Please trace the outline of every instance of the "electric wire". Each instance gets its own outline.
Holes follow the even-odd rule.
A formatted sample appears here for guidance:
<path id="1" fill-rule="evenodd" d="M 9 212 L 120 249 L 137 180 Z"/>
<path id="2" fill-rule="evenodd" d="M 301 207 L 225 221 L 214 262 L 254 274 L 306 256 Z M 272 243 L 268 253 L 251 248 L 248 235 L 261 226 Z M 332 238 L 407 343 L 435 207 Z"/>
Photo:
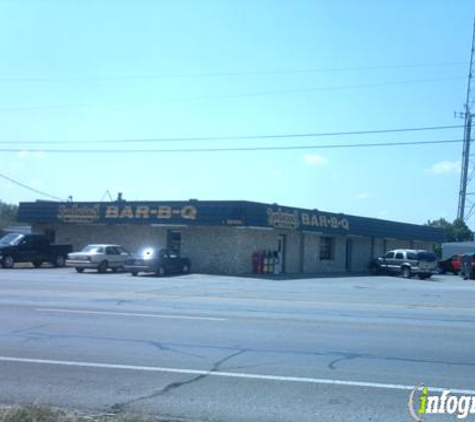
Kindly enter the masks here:
<path id="1" fill-rule="evenodd" d="M 60 198 L 50 194 L 44 192 L 27 185 L 9 177 L 4 174 L 0 173 L 0 177 L 14 184 L 31 191 L 46 197 L 59 201 L 63 201 L 64 200 Z"/>
<path id="2" fill-rule="evenodd" d="M 466 65 L 467 61 L 455 61 L 451 62 L 430 63 L 370 66 L 314 68 L 302 69 L 290 69 L 251 71 L 217 72 L 210 72 L 183 74 L 134 75 L 98 76 L 100 75 L 90 76 L 26 77 L 6 77 L 0 78 L 0 82 L 60 82 L 83 81 L 102 81 L 133 80 L 183 79 L 188 78 L 238 77 L 245 76 L 291 75 L 296 74 L 326 73 L 364 71 L 402 69 L 425 68 L 430 67 L 453 66 Z"/>
<path id="3" fill-rule="evenodd" d="M 420 79 L 370 83 L 323 87 L 301 88 L 295 88 L 289 89 L 232 94 L 225 94 L 207 95 L 186 97 L 164 98 L 159 101 L 118 101 L 116 102 L 64 104 L 13 107 L 1 107 L 0 112 L 24 111 L 45 110 L 67 109 L 88 108 L 118 106 L 118 107 L 134 105 L 137 106 L 142 105 L 155 105 L 164 102 L 176 102 L 201 101 L 223 99 L 245 98 L 275 96 L 293 94 L 304 94 L 309 93 L 353 89 L 390 86 L 410 84 L 441 82 L 459 80 L 465 79 L 465 77 L 443 77 L 445 78 Z"/>
<path id="4" fill-rule="evenodd" d="M 464 127 L 464 125 L 446 125 L 444 126 L 435 126 L 404 128 L 396 128 L 369 130 L 351 131 L 303 133 L 253 135 L 233 136 L 216 136 L 194 137 L 180 137 L 160 138 L 138 139 L 95 140 L 59 141 L 58 140 L 44 141 L 0 141 L 0 145 L 18 144 L 23 145 L 48 145 L 59 144 L 63 145 L 76 144 L 89 144 L 130 143 L 134 144 L 139 143 L 183 142 L 208 141 L 248 140 L 255 140 L 296 138 L 319 137 L 359 136 L 366 135 L 392 133 L 397 133 L 457 129 Z"/>
<path id="5" fill-rule="evenodd" d="M 198 153 L 221 152 L 258 151 L 273 151 L 305 150 L 328 149 L 362 148 L 375 147 L 387 147 L 404 146 L 431 145 L 455 143 L 463 143 L 462 139 L 450 140 L 419 141 L 401 142 L 384 142 L 374 143 L 342 144 L 310 145 L 286 146 L 245 147 L 213 148 L 198 148 L 176 149 L 30 149 L 0 148 L 0 152 L 9 153 L 18 153 L 27 151 L 32 153 L 71 154 L 138 154 L 142 153 L 146 154 L 155 153 Z"/>

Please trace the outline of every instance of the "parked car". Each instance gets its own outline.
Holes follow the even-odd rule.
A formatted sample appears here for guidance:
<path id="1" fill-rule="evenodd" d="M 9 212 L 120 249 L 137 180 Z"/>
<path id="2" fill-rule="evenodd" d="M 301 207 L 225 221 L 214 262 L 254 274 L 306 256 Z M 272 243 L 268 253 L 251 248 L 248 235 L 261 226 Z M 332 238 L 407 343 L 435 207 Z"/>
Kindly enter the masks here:
<path id="1" fill-rule="evenodd" d="M 444 273 L 450 272 L 454 274 L 455 275 L 459 274 L 462 264 L 462 256 L 460 255 L 453 255 L 453 256 L 447 259 L 439 261 L 439 270 L 441 274 L 446 274 Z"/>
<path id="2" fill-rule="evenodd" d="M 438 264 L 435 254 L 426 250 L 398 249 L 387 252 L 384 256 L 371 261 L 369 267 L 372 274 L 388 273 L 389 274 L 399 274 L 405 278 L 409 278 L 414 275 L 416 275 L 421 279 L 429 278 L 433 274 L 437 272 Z"/>
<path id="3" fill-rule="evenodd" d="M 74 267 L 77 272 L 82 272 L 86 269 L 92 269 L 96 270 L 100 273 L 104 273 L 109 269 L 115 272 L 124 270 L 124 265 L 130 254 L 126 249 L 119 245 L 99 244 L 91 244 L 86 246 L 79 252 L 69 253 L 65 264 L 69 267 Z"/>
<path id="4" fill-rule="evenodd" d="M 170 273 L 188 273 L 191 268 L 191 261 L 187 258 L 182 258 L 175 252 L 171 250 L 151 247 L 144 247 L 126 261 L 125 271 L 130 272 L 133 276 L 137 276 L 140 272 L 149 273 L 154 273 L 160 276 Z"/>
<path id="5" fill-rule="evenodd" d="M 10 233 L 0 238 L 0 263 L 3 268 L 12 268 L 15 263 L 26 262 L 30 262 L 36 267 L 40 267 L 45 261 L 57 267 L 61 267 L 65 265 L 65 260 L 69 252 L 72 252 L 72 245 L 62 244 L 64 245 L 52 244 L 48 236 L 40 234 L 32 234 Z"/>

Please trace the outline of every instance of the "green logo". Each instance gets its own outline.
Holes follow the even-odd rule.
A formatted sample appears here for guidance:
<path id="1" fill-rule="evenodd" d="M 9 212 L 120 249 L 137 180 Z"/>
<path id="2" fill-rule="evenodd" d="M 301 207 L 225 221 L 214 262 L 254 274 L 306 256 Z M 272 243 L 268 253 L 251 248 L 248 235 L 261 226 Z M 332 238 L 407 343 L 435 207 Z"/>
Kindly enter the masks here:
<path id="1" fill-rule="evenodd" d="M 419 384 L 414 387 L 410 394 L 408 404 L 409 412 L 414 420 L 418 422 L 424 422 L 422 415 L 435 414 L 447 414 L 456 416 L 457 419 L 463 419 L 467 418 L 469 414 L 475 414 L 475 395 L 453 395 L 449 389 L 444 389 L 438 395 L 434 394 L 430 394 L 429 389 L 426 385 Z"/>

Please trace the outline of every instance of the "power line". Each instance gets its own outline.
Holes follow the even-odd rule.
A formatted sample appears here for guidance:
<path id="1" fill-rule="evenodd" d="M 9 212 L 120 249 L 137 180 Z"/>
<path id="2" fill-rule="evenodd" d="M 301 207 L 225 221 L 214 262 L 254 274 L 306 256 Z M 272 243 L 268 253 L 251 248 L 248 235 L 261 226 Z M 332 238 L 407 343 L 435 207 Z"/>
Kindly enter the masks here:
<path id="1" fill-rule="evenodd" d="M 101 143 L 105 144 L 110 143 L 150 143 L 173 142 L 215 141 L 242 140 L 273 139 L 316 137 L 358 136 L 363 135 L 391 133 L 416 132 L 421 131 L 431 131 L 453 129 L 458 129 L 463 127 L 463 125 L 446 125 L 444 126 L 434 126 L 410 128 L 398 128 L 370 130 L 332 132 L 301 133 L 287 134 L 254 135 L 234 136 L 218 136 L 196 137 L 178 137 L 162 138 L 140 139 L 93 140 L 67 141 L 0 141 L 0 145 L 16 144 L 29 145 L 48 145 L 59 144 L 63 145 L 72 144 L 96 144 Z"/>
<path id="2" fill-rule="evenodd" d="M 222 99 L 245 98 L 260 97 L 301 93 L 319 92 L 362 88 L 377 87 L 412 84 L 451 81 L 465 79 L 465 77 L 445 77 L 443 78 L 421 79 L 361 84 L 335 86 L 325 87 L 303 88 L 266 91 L 237 94 L 226 94 L 208 95 L 189 97 L 167 98 L 162 99 L 162 101 L 176 102 L 197 101 Z M 39 106 L 9 107 L 4 107 L 0 108 L 0 112 L 15 111 L 52 110 L 57 109 L 82 108 L 106 107 L 113 106 L 148 105 L 158 104 L 160 101 L 139 101 L 135 102 L 125 101 L 119 101 L 117 102 L 91 103 L 77 104 L 63 104 Z"/>
<path id="3" fill-rule="evenodd" d="M 0 177 L 12 183 L 31 191 L 49 198 L 54 199 L 59 201 L 63 201 L 63 199 L 57 197 L 41 191 L 24 184 L 5 175 L 0 173 Z"/>
<path id="4" fill-rule="evenodd" d="M 296 150 L 333 149 L 356 148 L 379 147 L 405 146 L 428 145 L 456 143 L 462 143 L 461 139 L 455 140 L 416 141 L 408 142 L 389 142 L 371 143 L 349 144 L 306 145 L 294 146 L 250 147 L 211 148 L 168 149 L 107 149 L 103 150 L 97 149 L 92 150 L 90 149 L 29 149 L 28 152 L 37 152 L 57 154 L 118 154 L 159 153 L 197 153 L 220 152 L 257 151 L 286 150 Z M 0 152 L 13 153 L 24 152 L 26 149 L 0 149 Z"/>
<path id="5" fill-rule="evenodd" d="M 295 69 L 265 70 L 261 71 L 223 72 L 209 72 L 185 74 L 164 74 L 143 76 L 137 75 L 97 76 L 75 76 L 53 77 L 8 77 L 0 78 L 0 82 L 56 82 L 89 81 L 106 81 L 129 80 L 147 80 L 170 79 L 203 78 L 226 77 L 257 76 L 282 75 L 317 73 L 325 73 L 344 72 L 363 71 L 420 68 L 450 66 L 466 65 L 467 61 L 455 61 L 453 62 L 429 63 L 397 65 L 364 66 L 354 67 L 342 67 Z"/>

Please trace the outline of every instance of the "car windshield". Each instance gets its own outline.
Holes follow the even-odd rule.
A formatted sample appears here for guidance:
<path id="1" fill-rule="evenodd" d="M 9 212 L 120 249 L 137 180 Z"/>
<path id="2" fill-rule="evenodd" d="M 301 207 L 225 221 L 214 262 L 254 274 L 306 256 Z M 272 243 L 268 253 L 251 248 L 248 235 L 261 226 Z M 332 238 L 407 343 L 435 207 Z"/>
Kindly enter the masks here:
<path id="1" fill-rule="evenodd" d="M 14 246 L 19 244 L 24 237 L 23 235 L 14 233 L 11 233 L 4 236 L 0 239 L 0 244 L 8 245 L 12 245 Z"/>

